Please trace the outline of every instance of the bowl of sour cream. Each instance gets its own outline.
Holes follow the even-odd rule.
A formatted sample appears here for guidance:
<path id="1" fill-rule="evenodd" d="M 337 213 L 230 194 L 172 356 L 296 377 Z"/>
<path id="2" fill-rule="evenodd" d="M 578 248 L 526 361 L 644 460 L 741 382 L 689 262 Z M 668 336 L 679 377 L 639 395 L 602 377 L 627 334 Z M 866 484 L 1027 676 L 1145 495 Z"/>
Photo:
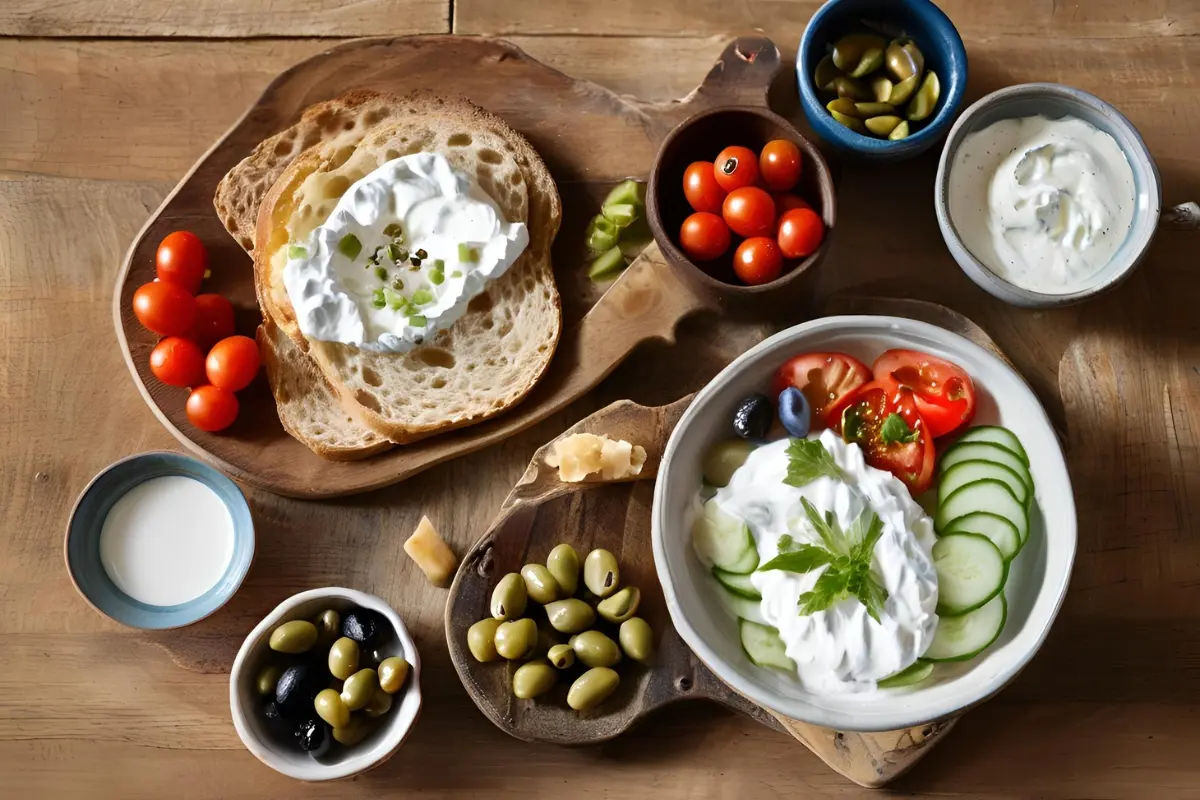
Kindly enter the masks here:
<path id="1" fill-rule="evenodd" d="M 1155 161 L 1132 123 L 1109 104 L 1087 92 L 1057 84 L 1035 83 L 1004 88 L 986 96 L 966 110 L 951 129 L 941 155 L 935 187 L 935 204 L 939 226 L 953 257 L 972 280 L 997 298 L 1022 307 L 1050 307 L 1079 302 L 1116 285 L 1131 273 L 1147 252 L 1158 224 L 1161 207 L 1161 184 Z"/>
<path id="2" fill-rule="evenodd" d="M 234 482 L 207 464 L 175 452 L 148 452 L 117 461 L 96 476 L 82 492 L 69 519 L 64 552 L 71 581 L 87 603 L 103 615 L 130 627 L 152 630 L 178 628 L 199 621 L 223 606 L 240 586 L 253 560 L 255 541 L 253 522 L 246 500 Z"/>

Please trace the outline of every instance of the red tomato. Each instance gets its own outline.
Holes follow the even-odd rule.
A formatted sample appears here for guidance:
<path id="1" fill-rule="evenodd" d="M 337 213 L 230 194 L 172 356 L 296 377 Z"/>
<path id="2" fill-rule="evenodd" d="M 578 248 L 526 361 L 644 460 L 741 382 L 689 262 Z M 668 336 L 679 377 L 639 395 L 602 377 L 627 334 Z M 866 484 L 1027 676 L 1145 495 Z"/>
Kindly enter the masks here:
<path id="1" fill-rule="evenodd" d="M 160 281 L 177 284 L 192 294 L 196 293 L 199 289 L 208 265 L 208 254 L 201 240 L 194 234 L 188 231 L 176 231 L 165 237 L 159 245 L 156 256 L 156 274 Z"/>
<path id="2" fill-rule="evenodd" d="M 708 261 L 719 257 L 728 250 L 731 239 L 729 228 L 720 216 L 706 212 L 696 212 L 686 218 L 682 225 L 680 233 L 680 246 L 692 258 L 699 261 Z"/>
<path id="3" fill-rule="evenodd" d="M 752 285 L 765 284 L 778 278 L 782 271 L 783 258 L 778 246 L 774 239 L 767 237 L 753 237 L 742 242 L 736 250 L 733 262 L 733 269 L 740 279 L 747 284 Z"/>
<path id="4" fill-rule="evenodd" d="M 248 337 L 236 335 L 222 340 L 213 346 L 208 355 L 205 366 L 208 379 L 214 386 L 233 392 L 239 391 L 249 385 L 258 372 L 261 361 L 256 341 Z"/>
<path id="5" fill-rule="evenodd" d="M 801 258 L 809 256 L 819 248 L 824 238 L 825 227 L 823 221 L 813 210 L 806 208 L 797 208 L 787 212 L 780 217 L 777 235 L 780 248 L 787 258 Z"/>
<path id="6" fill-rule="evenodd" d="M 917 409 L 913 392 L 905 387 L 874 381 L 861 386 L 849 399 L 842 412 L 841 434 L 845 441 L 858 443 L 862 447 L 867 464 L 890 472 L 902 481 L 914 495 L 927 490 L 932 482 L 936 458 L 933 438 Z"/>
<path id="7" fill-rule="evenodd" d="M 738 146 L 732 146 L 726 148 L 719 153 L 714 163 L 714 177 L 721 188 L 728 192 L 741 188 L 752 186 L 759 180 L 759 167 L 757 155 L 749 148 Z"/>
<path id="8" fill-rule="evenodd" d="M 237 417 L 239 409 L 238 400 L 232 392 L 212 385 L 205 385 L 194 389 L 190 394 L 186 403 L 186 412 L 189 420 L 195 427 L 208 432 L 217 432 L 230 426 Z"/>
<path id="9" fill-rule="evenodd" d="M 734 232 L 744 237 L 753 237 L 769 235 L 773 230 L 775 219 L 775 211 L 774 202 L 768 193 L 758 187 L 743 187 L 730 192 L 723 203 L 722 214 L 725 221 Z"/>
<path id="10" fill-rule="evenodd" d="M 183 335 L 190 331 L 196 315 L 196 303 L 192 295 L 176 284 L 159 281 L 155 281 L 143 285 L 136 290 L 133 297 L 133 310 L 140 323 L 148 329 L 163 336 Z"/>
<path id="11" fill-rule="evenodd" d="M 969 423 L 975 413 L 976 393 L 970 376 L 955 364 L 922 352 L 896 349 L 887 351 L 876 359 L 873 369 L 876 380 L 912 389 L 915 399 L 916 407 L 928 425 L 931 436 L 935 438 L 946 435 Z"/>
<path id="12" fill-rule="evenodd" d="M 859 387 L 871 379 L 871 373 L 865 364 L 848 354 L 836 352 L 822 352 L 797 355 L 789 360 L 776 371 L 772 384 L 772 394 L 775 398 L 786 388 L 790 386 L 800 389 L 807 399 L 812 410 L 812 428 L 837 427 L 840 420 L 841 410 L 849 396 Z"/>
<path id="13" fill-rule="evenodd" d="M 714 168 L 711 162 L 698 161 L 689 165 L 684 174 L 684 193 L 687 200 L 695 211 L 716 214 L 720 214 L 722 204 L 727 193 L 718 182 L 714 174 Z"/>
<path id="14" fill-rule="evenodd" d="M 196 308 L 196 317 L 190 337 L 206 352 L 213 344 L 235 334 L 234 310 L 230 301 L 224 296 L 217 294 L 203 294 L 195 296 Z"/>
<path id="15" fill-rule="evenodd" d="M 783 216 L 790 210 L 803 208 L 812 209 L 811 205 L 798 195 L 791 193 L 773 193 L 772 197 L 775 203 L 777 213 L 781 222 Z"/>
<path id="16" fill-rule="evenodd" d="M 778 139 L 767 143 L 760 154 L 759 167 L 763 183 L 773 192 L 783 192 L 792 189 L 799 180 L 802 170 L 801 152 L 798 146 L 788 140 Z"/>
<path id="17" fill-rule="evenodd" d="M 179 336 L 171 336 L 161 340 L 152 351 L 150 357 L 150 366 L 153 373 L 160 381 L 171 386 L 184 387 L 200 386 L 205 382 L 205 355 L 195 342 Z"/>

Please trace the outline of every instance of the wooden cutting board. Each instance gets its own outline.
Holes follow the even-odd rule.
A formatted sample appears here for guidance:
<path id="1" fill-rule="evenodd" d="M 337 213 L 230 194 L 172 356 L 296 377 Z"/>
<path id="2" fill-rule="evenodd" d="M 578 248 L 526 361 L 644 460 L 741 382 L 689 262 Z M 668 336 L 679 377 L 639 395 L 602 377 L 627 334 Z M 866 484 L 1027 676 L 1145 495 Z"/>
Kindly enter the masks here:
<path id="1" fill-rule="evenodd" d="M 441 462 L 500 441 L 562 409 L 594 387 L 642 342 L 655 339 L 671 340 L 678 321 L 721 301 L 681 282 L 653 244 L 605 293 L 586 278 L 585 226 L 611 184 L 628 177 L 645 178 L 661 139 L 680 121 L 706 108 L 724 105 L 766 105 L 768 88 L 781 70 L 779 51 L 767 38 L 747 37 L 731 42 L 699 88 L 677 103 L 645 104 L 545 66 L 502 40 L 440 36 L 356 40 L 300 63 L 278 77 L 238 122 L 205 154 L 147 222 L 132 244 L 116 283 L 113 312 L 119 342 L 140 393 L 160 420 L 187 448 L 240 481 L 284 495 L 318 498 L 351 494 L 395 483 Z M 238 331 L 252 336 L 259 322 L 250 259 L 225 231 L 211 205 L 220 178 L 264 139 L 292 124 L 307 106 L 356 88 L 403 92 L 419 88 L 462 95 L 497 114 L 530 139 L 553 173 L 564 203 L 563 223 L 553 250 L 556 278 L 563 300 L 565 329 L 549 372 L 519 406 L 496 419 L 356 462 L 336 463 L 320 458 L 282 430 L 264 376 L 240 395 L 242 410 L 237 423 L 221 434 L 207 434 L 189 425 L 184 409 L 186 390 L 163 385 L 149 372 L 148 357 L 158 338 L 140 326 L 130 308 L 136 288 L 154 278 L 154 252 L 164 235 L 179 228 L 195 231 L 209 247 L 213 274 L 205 289 L 229 296 L 237 309 Z"/>

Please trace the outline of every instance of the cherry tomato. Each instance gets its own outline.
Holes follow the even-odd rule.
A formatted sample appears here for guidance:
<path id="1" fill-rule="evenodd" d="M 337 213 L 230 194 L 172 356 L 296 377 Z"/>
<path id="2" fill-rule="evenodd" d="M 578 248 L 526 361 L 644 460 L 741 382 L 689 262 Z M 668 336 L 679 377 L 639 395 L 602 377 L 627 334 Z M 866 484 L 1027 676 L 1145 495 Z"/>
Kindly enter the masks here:
<path id="1" fill-rule="evenodd" d="M 799 180 L 802 170 L 801 152 L 798 146 L 788 140 L 778 139 L 767 143 L 762 150 L 759 161 L 762 182 L 773 192 L 783 192 L 792 189 Z"/>
<path id="2" fill-rule="evenodd" d="M 714 177 L 721 188 L 728 192 L 741 188 L 752 186 L 759 180 L 759 167 L 757 155 L 749 148 L 738 146 L 730 146 L 721 151 L 714 162 Z"/>
<path id="3" fill-rule="evenodd" d="M 684 174 L 684 193 L 687 200 L 695 211 L 720 214 L 722 204 L 727 193 L 716 180 L 713 164 L 709 162 L 698 161 L 689 165 Z"/>
<path id="4" fill-rule="evenodd" d="M 782 271 L 783 257 L 775 240 L 769 237 L 753 237 L 742 242 L 736 250 L 733 263 L 734 271 L 743 282 L 750 285 L 758 285 L 767 283 L 779 277 Z"/>
<path id="5" fill-rule="evenodd" d="M 812 208 L 810 204 L 798 195 L 791 193 L 772 193 L 772 198 L 775 203 L 776 211 L 780 221 L 785 214 L 789 211 L 800 208 Z"/>
<path id="6" fill-rule="evenodd" d="M 205 352 L 217 342 L 235 334 L 234 310 L 230 301 L 224 296 L 217 294 L 203 294 L 195 296 L 196 316 L 190 336 Z"/>
<path id="7" fill-rule="evenodd" d="M 845 441 L 859 444 L 869 465 L 890 472 L 906 484 L 914 495 L 927 490 L 933 479 L 936 457 L 932 437 L 916 406 L 912 390 L 902 386 L 873 381 L 859 387 L 849 399 L 842 412 L 841 433 Z"/>
<path id="8" fill-rule="evenodd" d="M 744 237 L 754 237 L 768 235 L 773 232 L 775 220 L 775 211 L 774 202 L 768 193 L 758 187 L 743 187 L 730 192 L 723 203 L 722 214 L 725 221 L 734 232 Z"/>
<path id="9" fill-rule="evenodd" d="M 813 210 L 806 208 L 798 208 L 787 212 L 780 217 L 777 235 L 780 247 L 784 255 L 789 258 L 802 258 L 810 255 L 818 249 L 823 241 L 825 229 L 823 221 Z"/>
<path id="10" fill-rule="evenodd" d="M 205 383 L 205 355 L 195 342 L 179 336 L 172 336 L 162 339 L 152 350 L 149 361 L 152 372 L 160 381 L 171 386 L 186 387 L 198 386 Z"/>
<path id="11" fill-rule="evenodd" d="M 856 389 L 871 379 L 871 372 L 866 365 L 848 354 L 837 352 L 803 353 L 790 359 L 776 371 L 772 385 L 772 395 L 777 397 L 784 389 L 790 386 L 797 388 L 804 394 L 812 410 L 812 428 L 838 427 L 845 402 Z"/>
<path id="12" fill-rule="evenodd" d="M 898 349 L 886 351 L 876 359 L 873 369 L 877 381 L 908 388 L 913 391 L 917 409 L 928 425 L 931 436 L 935 438 L 949 434 L 970 422 L 974 415 L 976 404 L 976 391 L 970 376 L 955 364 L 922 352 Z"/>
<path id="13" fill-rule="evenodd" d="M 189 420 L 195 427 L 208 432 L 217 432 L 230 426 L 237 417 L 239 409 L 238 400 L 232 392 L 212 385 L 206 385 L 193 389 L 186 403 L 186 412 Z"/>
<path id="14" fill-rule="evenodd" d="M 699 261 L 708 261 L 719 257 L 728 250 L 731 239 L 729 228 L 720 216 L 706 212 L 696 212 L 687 217 L 682 225 L 680 233 L 680 246 L 692 258 Z"/>
<path id="15" fill-rule="evenodd" d="M 246 336 L 235 335 L 222 340 L 213 346 L 207 357 L 205 365 L 208 380 L 215 386 L 233 392 L 239 391 L 249 385 L 257 374 L 261 361 L 256 341 Z"/>
<path id="16" fill-rule="evenodd" d="M 208 254 L 201 240 L 194 234 L 188 231 L 175 231 L 164 238 L 158 248 L 156 256 L 156 273 L 159 280 L 179 285 L 191 294 L 195 294 L 199 289 L 208 265 Z"/>
<path id="17" fill-rule="evenodd" d="M 196 303 L 192 295 L 176 284 L 159 281 L 155 281 L 143 285 L 136 290 L 133 297 L 133 310 L 140 323 L 148 329 L 163 336 L 183 335 L 190 331 L 196 315 Z"/>

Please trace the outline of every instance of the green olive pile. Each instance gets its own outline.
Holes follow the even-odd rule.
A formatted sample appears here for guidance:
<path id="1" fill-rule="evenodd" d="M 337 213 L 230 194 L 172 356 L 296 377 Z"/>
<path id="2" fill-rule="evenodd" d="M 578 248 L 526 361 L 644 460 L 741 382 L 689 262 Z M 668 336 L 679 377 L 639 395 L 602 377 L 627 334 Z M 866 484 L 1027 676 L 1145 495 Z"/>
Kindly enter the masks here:
<path id="1" fill-rule="evenodd" d="M 330 751 L 333 742 L 350 747 L 365 738 L 393 705 L 393 696 L 405 685 L 411 666 L 401 657 L 382 657 L 378 648 L 392 638 L 393 632 L 385 617 L 369 609 L 355 607 L 343 617 L 335 610 L 325 610 L 313 620 L 293 620 L 280 624 L 270 635 L 269 646 L 272 653 L 296 657 L 287 663 L 277 655 L 258 672 L 256 692 L 266 699 L 263 710 L 270 730 L 280 739 L 294 739 L 300 749 L 319 759 Z"/>
<path id="2" fill-rule="evenodd" d="M 609 550 L 593 549 L 582 563 L 573 547 L 564 543 L 552 548 L 545 565 L 529 564 L 502 577 L 493 590 L 490 606 L 491 616 L 472 625 L 467 632 L 467 647 L 479 662 L 490 662 L 500 658 L 523 662 L 512 675 L 512 692 L 519 699 L 531 699 L 548 692 L 558 681 L 560 672 L 575 674 L 566 697 L 569 707 L 581 712 L 600 706 L 616 689 L 620 679 L 613 667 L 625 657 L 646 665 L 652 658 L 655 638 L 647 621 L 635 616 L 642 595 L 636 586 L 621 587 L 618 559 Z M 541 624 L 531 616 L 531 603 L 541 607 Z"/>
<path id="3" fill-rule="evenodd" d="M 815 68 L 813 80 L 818 91 L 838 95 L 825 106 L 836 121 L 856 132 L 899 141 L 911 134 L 910 124 L 924 121 L 932 114 L 940 96 L 940 85 L 936 72 L 924 70 L 924 56 L 914 42 L 903 37 L 891 41 L 872 33 L 858 33 L 841 37 Z"/>

